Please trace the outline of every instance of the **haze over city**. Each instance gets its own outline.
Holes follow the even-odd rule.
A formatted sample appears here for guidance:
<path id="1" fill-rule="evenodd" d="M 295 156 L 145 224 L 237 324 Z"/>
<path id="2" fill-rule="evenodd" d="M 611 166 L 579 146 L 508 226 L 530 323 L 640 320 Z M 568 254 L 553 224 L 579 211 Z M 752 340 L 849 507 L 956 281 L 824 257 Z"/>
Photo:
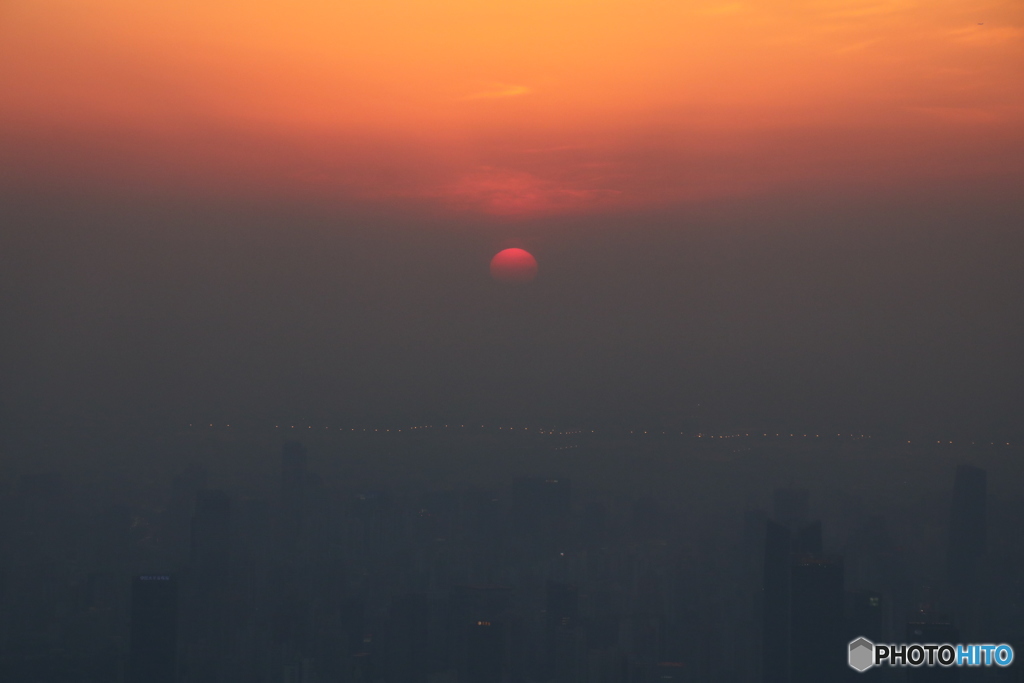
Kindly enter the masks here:
<path id="1" fill-rule="evenodd" d="M 379 0 L 371 4 L 218 0 L 157 5 L 126 0 L 9 0 L 0 7 L 0 680 L 23 683 L 632 682 L 674 681 L 1021 680 L 1022 666 L 853 670 L 847 643 L 1006 643 L 1024 653 L 1024 352 L 1024 6 L 1015 2 L 751 2 Z"/>

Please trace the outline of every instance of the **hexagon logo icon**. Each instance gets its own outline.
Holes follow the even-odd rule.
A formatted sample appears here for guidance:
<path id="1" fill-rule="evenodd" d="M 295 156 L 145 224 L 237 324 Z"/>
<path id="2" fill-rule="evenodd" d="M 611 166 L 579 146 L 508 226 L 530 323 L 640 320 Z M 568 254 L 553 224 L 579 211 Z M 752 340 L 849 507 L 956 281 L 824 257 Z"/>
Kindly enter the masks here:
<path id="1" fill-rule="evenodd" d="M 849 643 L 848 662 L 850 667 L 859 672 L 863 672 L 873 666 L 873 656 L 874 644 L 865 638 L 861 637 Z"/>

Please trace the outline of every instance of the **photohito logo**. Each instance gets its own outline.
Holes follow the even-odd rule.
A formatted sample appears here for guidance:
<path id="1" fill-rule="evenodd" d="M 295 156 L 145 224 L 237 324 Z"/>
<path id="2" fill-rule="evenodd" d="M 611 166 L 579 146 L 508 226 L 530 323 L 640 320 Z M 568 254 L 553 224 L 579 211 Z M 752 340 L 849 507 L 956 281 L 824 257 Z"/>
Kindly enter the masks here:
<path id="1" fill-rule="evenodd" d="M 1005 644 L 888 644 L 876 644 L 862 637 L 848 643 L 848 666 L 862 673 L 873 666 L 928 666 L 993 666 L 1006 667 L 1012 663 L 1014 656 L 1012 647 Z"/>

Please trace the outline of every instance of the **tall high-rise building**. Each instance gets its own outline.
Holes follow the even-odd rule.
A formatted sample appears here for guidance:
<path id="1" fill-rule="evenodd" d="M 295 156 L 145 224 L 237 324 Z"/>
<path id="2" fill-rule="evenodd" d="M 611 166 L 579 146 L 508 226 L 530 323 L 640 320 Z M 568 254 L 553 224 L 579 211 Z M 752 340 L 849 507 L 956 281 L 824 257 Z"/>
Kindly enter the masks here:
<path id="1" fill-rule="evenodd" d="M 128 683 L 175 683 L 176 677 L 178 597 L 176 579 L 167 575 L 146 575 L 136 577 L 132 582 Z"/>
<path id="2" fill-rule="evenodd" d="M 793 537 L 793 552 L 806 554 L 809 553 L 823 553 L 822 527 L 819 519 L 796 527 Z"/>
<path id="3" fill-rule="evenodd" d="M 817 683 L 840 680 L 847 670 L 843 645 L 844 605 L 844 579 L 843 564 L 840 558 L 814 554 L 798 554 L 793 556 L 791 567 L 790 599 L 790 670 L 792 683 Z"/>
<path id="4" fill-rule="evenodd" d="M 776 491 L 776 514 L 787 520 L 768 520 L 766 524 L 762 604 L 762 682 L 767 683 L 805 683 L 838 680 L 844 675 L 845 660 L 842 640 L 845 634 L 845 604 L 843 564 L 841 558 L 827 556 L 822 553 L 821 522 L 806 522 L 806 491 Z"/>
<path id="5" fill-rule="evenodd" d="M 804 525 L 808 521 L 809 513 L 809 492 L 805 489 L 789 488 L 775 489 L 773 496 L 774 510 L 774 519 L 781 524 L 794 528 Z"/>

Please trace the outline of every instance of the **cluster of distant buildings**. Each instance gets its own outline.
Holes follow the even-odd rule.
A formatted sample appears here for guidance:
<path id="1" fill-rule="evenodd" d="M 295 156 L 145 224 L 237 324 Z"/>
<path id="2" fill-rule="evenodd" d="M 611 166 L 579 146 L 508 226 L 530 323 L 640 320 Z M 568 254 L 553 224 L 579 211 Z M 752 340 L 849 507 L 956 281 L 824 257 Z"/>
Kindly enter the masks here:
<path id="1" fill-rule="evenodd" d="M 5 498 L 0 626 L 0 672 L 6 681 L 145 683 L 636 683 L 706 682 L 820 683 L 857 678 L 846 662 L 846 644 L 855 638 L 948 642 L 979 635 L 1019 640 L 1022 631 L 989 634 L 993 623 L 980 590 L 988 526 L 986 472 L 969 464 L 957 467 L 949 510 L 943 580 L 927 596 L 903 569 L 882 523 L 869 520 L 846 546 L 848 557 L 826 551 L 821 522 L 812 517 L 809 491 L 795 487 L 774 490 L 772 511 L 746 510 L 735 533 L 674 519 L 654 498 L 635 498 L 619 509 L 597 498 L 579 500 L 566 478 L 519 477 L 503 492 L 481 490 L 338 493 L 326 487 L 310 469 L 305 447 L 291 441 L 282 448 L 276 495 L 265 498 L 239 496 L 207 487 L 204 469 L 191 467 L 174 479 L 168 499 L 148 518 L 124 506 L 99 506 L 89 519 L 77 513 L 71 487 L 56 475 L 29 476 Z M 957 680 L 958 671 L 923 668 L 909 672 L 912 681 Z M 856 564 L 857 580 L 846 573 Z"/>
<path id="2" fill-rule="evenodd" d="M 848 668 L 846 644 L 862 636 L 877 642 L 888 636 L 895 642 L 922 643 L 961 643 L 961 624 L 967 633 L 978 636 L 986 630 L 978 621 L 977 585 L 979 564 L 985 554 L 987 530 L 986 515 L 987 485 L 985 470 L 969 465 L 959 465 L 956 470 L 948 529 L 947 560 L 940 601 L 920 603 L 902 624 L 885 624 L 895 616 L 885 603 L 895 596 L 878 591 L 845 591 L 843 556 L 827 554 L 823 550 L 821 522 L 808 520 L 808 491 L 796 489 L 781 489 L 774 492 L 774 515 L 765 521 L 762 604 L 762 682 L 767 683 L 814 683 L 823 681 L 854 680 L 860 675 Z M 911 681 L 959 681 L 960 671 L 936 667 L 891 673 L 901 679 L 909 675 Z"/>

